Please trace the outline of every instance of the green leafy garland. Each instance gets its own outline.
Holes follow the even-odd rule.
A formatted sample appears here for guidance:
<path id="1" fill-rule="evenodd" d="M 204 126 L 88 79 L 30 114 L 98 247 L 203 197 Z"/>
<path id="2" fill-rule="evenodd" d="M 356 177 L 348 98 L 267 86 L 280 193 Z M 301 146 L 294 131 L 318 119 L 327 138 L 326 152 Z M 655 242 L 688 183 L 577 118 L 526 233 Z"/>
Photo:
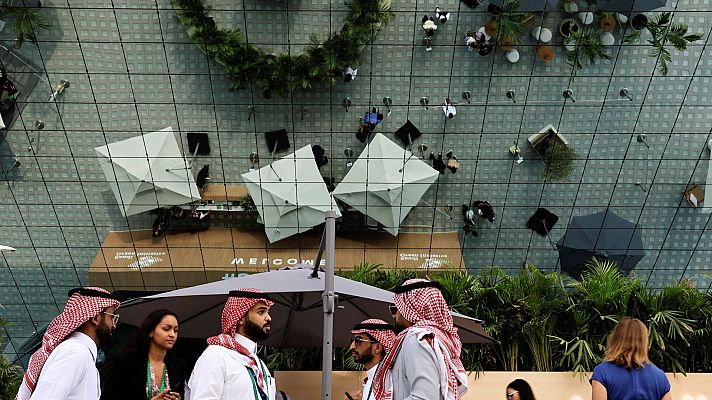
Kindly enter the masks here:
<path id="1" fill-rule="evenodd" d="M 334 75 L 343 70 L 346 66 L 358 64 L 362 50 L 376 38 L 382 25 L 395 19 L 390 7 L 390 0 L 347 0 L 345 3 L 348 9 L 344 24 L 339 32 L 331 34 L 327 40 L 320 44 L 315 34 L 310 35 L 310 46 L 302 53 L 292 57 L 287 54 L 274 54 L 263 50 L 253 45 L 244 43 L 241 31 L 237 29 L 219 29 L 210 14 L 210 7 L 205 6 L 202 0 L 172 0 L 180 22 L 184 27 L 190 39 L 212 60 L 222 65 L 228 77 L 233 83 L 232 90 L 246 89 L 251 83 L 259 86 L 264 96 L 270 98 L 273 92 L 283 96 L 294 91 L 312 88 L 313 83 L 321 81 L 334 85 L 336 81 Z"/>

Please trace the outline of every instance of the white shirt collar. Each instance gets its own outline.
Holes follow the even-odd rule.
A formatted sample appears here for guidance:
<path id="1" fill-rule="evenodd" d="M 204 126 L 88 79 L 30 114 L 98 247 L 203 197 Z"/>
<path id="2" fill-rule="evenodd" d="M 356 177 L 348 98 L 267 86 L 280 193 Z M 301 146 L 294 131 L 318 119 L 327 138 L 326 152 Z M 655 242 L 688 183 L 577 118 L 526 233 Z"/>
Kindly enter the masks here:
<path id="1" fill-rule="evenodd" d="M 380 362 L 378 363 L 369 369 L 367 371 L 367 380 L 368 382 L 372 381 L 372 380 L 377 369 L 380 364 Z"/>
<path id="2" fill-rule="evenodd" d="M 96 361 L 97 355 L 97 351 L 98 351 L 96 342 L 92 338 L 87 335 L 83 333 L 78 331 L 73 331 L 66 339 L 72 339 L 77 341 L 81 343 L 87 347 L 90 351 L 95 362 Z"/>
<path id="3" fill-rule="evenodd" d="M 251 354 L 256 354 L 257 344 L 257 343 L 253 341 L 248 338 L 236 333 L 235 332 L 234 338 L 237 342 L 247 349 Z"/>

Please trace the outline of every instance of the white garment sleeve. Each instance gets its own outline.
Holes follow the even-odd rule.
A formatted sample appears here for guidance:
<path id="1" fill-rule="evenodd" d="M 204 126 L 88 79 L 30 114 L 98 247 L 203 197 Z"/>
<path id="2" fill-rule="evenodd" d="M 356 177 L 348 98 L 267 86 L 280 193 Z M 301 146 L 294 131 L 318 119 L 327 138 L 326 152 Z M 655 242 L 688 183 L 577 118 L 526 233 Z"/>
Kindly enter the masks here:
<path id="1" fill-rule="evenodd" d="M 437 367 L 437 362 L 427 350 L 423 346 L 419 344 L 416 335 L 411 335 L 404 343 L 397 357 L 404 357 L 404 371 L 410 387 L 410 395 L 404 400 L 432 400 L 441 399 L 440 374 Z"/>
<path id="2" fill-rule="evenodd" d="M 32 400 L 63 400 L 71 396 L 74 396 L 85 391 L 79 390 L 87 372 L 87 366 L 94 368 L 94 361 L 87 349 L 75 347 L 73 348 L 67 348 L 52 354 L 43 367 L 36 386 L 30 398 Z"/>
<path id="3" fill-rule="evenodd" d="M 225 383 L 225 364 L 220 354 L 213 350 L 209 346 L 198 359 L 193 370 L 186 389 L 186 400 L 217 400 L 221 399 Z"/>

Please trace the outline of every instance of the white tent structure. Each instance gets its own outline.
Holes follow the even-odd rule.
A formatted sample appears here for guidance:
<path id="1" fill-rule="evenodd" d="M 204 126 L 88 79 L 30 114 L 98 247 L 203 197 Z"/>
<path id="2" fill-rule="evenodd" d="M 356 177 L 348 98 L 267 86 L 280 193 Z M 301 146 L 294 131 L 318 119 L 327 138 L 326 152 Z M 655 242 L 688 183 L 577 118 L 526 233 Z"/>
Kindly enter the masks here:
<path id="1" fill-rule="evenodd" d="M 423 195 L 436 180 L 439 174 L 435 169 L 381 134 L 377 133 L 355 162 L 348 173 L 333 192 L 333 196 L 341 200 L 385 226 L 386 231 L 395 236 L 398 234 L 400 224 L 413 207 L 417 205 Z"/>
<path id="2" fill-rule="evenodd" d="M 175 137 L 171 126 L 158 131 L 97 147 L 94 149 L 100 157 L 100 165 L 125 217 L 160 207 L 185 204 L 201 199 L 190 166 L 190 162 L 185 157 Z"/>
<path id="3" fill-rule="evenodd" d="M 337 218 L 341 215 L 335 202 L 329 193 L 317 166 L 314 157 L 311 146 L 307 145 L 263 168 L 242 174 L 243 180 L 248 189 L 258 211 L 268 239 L 271 243 L 308 230 L 317 225 L 324 223 L 325 219 L 325 213 L 330 210 L 335 211 Z"/>

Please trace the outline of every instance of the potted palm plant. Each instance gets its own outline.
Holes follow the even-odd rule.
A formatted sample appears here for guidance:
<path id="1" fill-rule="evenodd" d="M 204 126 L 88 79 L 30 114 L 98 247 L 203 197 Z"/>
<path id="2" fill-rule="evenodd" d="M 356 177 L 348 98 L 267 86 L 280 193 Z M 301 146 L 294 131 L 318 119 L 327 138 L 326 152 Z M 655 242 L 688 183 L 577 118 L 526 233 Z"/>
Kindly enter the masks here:
<path id="1" fill-rule="evenodd" d="M 669 70 L 668 63 L 672 60 L 670 52 L 667 47 L 670 43 L 676 49 L 680 51 L 685 51 L 689 43 L 702 39 L 702 35 L 698 34 L 687 34 L 689 27 L 683 23 L 672 23 L 672 13 L 668 12 L 663 12 L 657 16 L 654 20 L 645 22 L 642 27 L 646 28 L 652 37 L 646 41 L 654 48 L 648 56 L 658 58 L 659 66 L 659 72 L 664 76 L 668 74 Z M 624 36 L 624 43 L 636 43 L 640 41 L 641 30 L 637 30 Z M 631 23 L 635 24 L 635 17 Z"/>
<path id="2" fill-rule="evenodd" d="M 575 19 L 570 18 L 562 20 L 559 30 L 562 36 L 566 38 L 570 36 L 574 32 L 578 32 L 580 29 L 580 25 Z"/>
<path id="3" fill-rule="evenodd" d="M 515 46 L 522 46 L 522 37 L 526 31 L 529 23 L 533 21 L 534 15 L 517 11 L 521 5 L 520 0 L 506 0 L 501 8 L 501 10 L 489 24 L 488 28 L 495 40 L 505 51 L 509 51 Z"/>
<path id="4" fill-rule="evenodd" d="M 572 67 L 571 76 L 572 79 L 576 77 L 578 71 L 582 69 L 585 63 L 595 65 L 597 59 L 610 59 L 610 57 L 606 52 L 605 48 L 596 32 L 591 28 L 586 28 L 580 31 L 572 32 L 568 39 L 573 48 L 567 55 L 567 63 Z"/>
<path id="5" fill-rule="evenodd" d="M 257 210 L 257 208 L 253 199 L 250 193 L 246 193 L 240 200 L 240 205 L 245 212 L 253 212 Z"/>
<path id="6" fill-rule="evenodd" d="M 616 12 L 603 12 L 601 17 L 600 24 L 601 30 L 605 32 L 612 32 L 616 29 L 617 21 L 615 16 Z"/>
<path id="7" fill-rule="evenodd" d="M 12 24 L 16 37 L 16 47 L 20 48 L 26 40 L 37 45 L 37 33 L 41 30 L 49 30 L 51 25 L 42 14 L 38 8 L 32 7 L 11 6 L 4 3 L 0 8 L 3 14 L 14 17 Z"/>

